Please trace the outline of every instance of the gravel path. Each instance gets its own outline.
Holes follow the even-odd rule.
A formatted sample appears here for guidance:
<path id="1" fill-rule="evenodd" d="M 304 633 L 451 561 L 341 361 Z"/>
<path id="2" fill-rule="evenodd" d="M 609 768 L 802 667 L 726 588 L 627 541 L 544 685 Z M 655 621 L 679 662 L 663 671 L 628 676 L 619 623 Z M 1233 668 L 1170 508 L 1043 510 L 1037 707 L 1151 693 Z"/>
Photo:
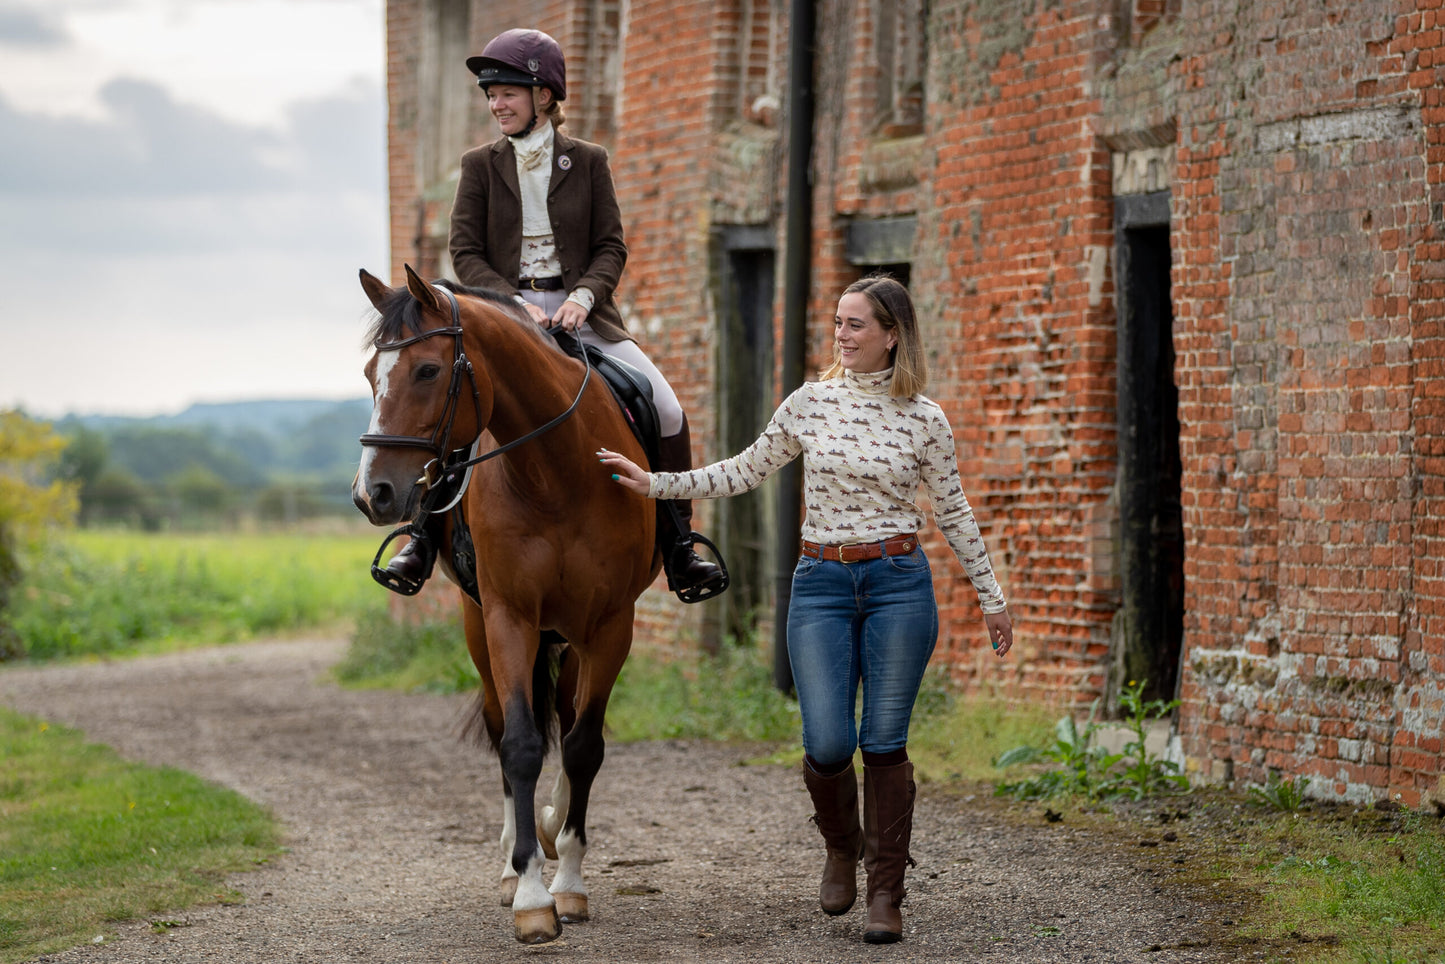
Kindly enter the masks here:
<path id="1" fill-rule="evenodd" d="M 228 882 L 247 898 L 241 905 L 194 908 L 174 915 L 187 925 L 156 935 L 144 921 L 114 927 L 105 942 L 37 959 L 56 964 L 154 962 L 426 962 L 434 964 L 549 958 L 582 963 L 648 961 L 748 962 L 961 961 L 1002 962 L 1216 962 L 1256 956 L 1220 941 L 1231 909 L 1200 900 L 1171 880 L 1169 846 L 1187 854 L 1187 838 L 1153 847 L 1031 817 L 991 798 L 920 786 L 903 944 L 879 947 L 861 943 L 862 907 L 834 920 L 816 907 L 816 877 L 823 853 L 799 775 L 789 767 L 743 764 L 749 749 L 683 741 L 611 746 L 592 799 L 588 872 L 593 920 L 566 928 L 559 942 L 528 949 L 512 939 L 510 912 L 497 904 L 501 786 L 494 758 L 456 739 L 468 700 L 427 695 L 346 691 L 327 681 L 326 670 L 344 651 L 342 641 L 252 643 L 121 662 L 0 669 L 0 703 L 77 728 L 129 757 L 191 770 L 270 806 L 287 827 L 289 852 Z M 551 763 L 541 785 L 551 788 Z"/>

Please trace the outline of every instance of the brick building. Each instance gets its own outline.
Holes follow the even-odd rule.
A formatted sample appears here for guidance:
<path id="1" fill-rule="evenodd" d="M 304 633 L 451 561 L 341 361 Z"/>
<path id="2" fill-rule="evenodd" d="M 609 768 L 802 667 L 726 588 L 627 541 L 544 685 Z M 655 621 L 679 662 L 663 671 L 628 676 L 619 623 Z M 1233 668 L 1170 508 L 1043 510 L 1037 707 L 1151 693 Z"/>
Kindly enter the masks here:
<path id="1" fill-rule="evenodd" d="M 1016 653 L 1001 667 L 988 654 L 974 596 L 935 530 L 927 539 L 937 573 L 943 632 L 937 657 L 969 688 L 1049 698 L 1080 709 L 1139 678 L 1157 695 L 1181 697 L 1176 747 L 1198 777 L 1262 782 L 1272 770 L 1312 778 L 1312 792 L 1346 800 L 1442 798 L 1441 721 L 1445 706 L 1445 222 L 1442 0 L 870 0 L 816 0 L 812 166 L 810 271 L 807 370 L 829 357 L 832 308 L 843 285 L 884 265 L 910 281 L 931 351 L 931 392 L 953 420 L 964 477 L 1016 620 Z M 723 456 L 751 439 L 778 401 L 785 227 L 790 8 L 779 0 L 539 0 L 522 25 L 515 5 L 487 0 L 388 0 L 392 275 L 407 261 L 429 276 L 446 275 L 446 224 L 461 151 L 495 135 L 462 60 L 506 26 L 529 25 L 550 31 L 569 53 L 569 129 L 609 147 L 632 255 L 618 295 L 632 328 L 680 390 L 703 458 Z M 726 604 L 682 608 L 661 589 L 648 594 L 638 625 L 642 645 L 691 646 L 770 621 L 773 486 L 699 511 L 703 527 L 723 542 L 738 585 Z"/>

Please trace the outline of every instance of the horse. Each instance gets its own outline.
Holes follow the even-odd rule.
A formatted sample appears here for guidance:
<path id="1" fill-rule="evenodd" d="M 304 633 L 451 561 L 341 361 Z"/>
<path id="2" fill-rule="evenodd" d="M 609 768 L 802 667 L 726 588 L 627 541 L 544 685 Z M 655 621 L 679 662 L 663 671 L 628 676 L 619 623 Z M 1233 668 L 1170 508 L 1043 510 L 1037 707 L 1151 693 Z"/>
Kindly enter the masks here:
<path id="1" fill-rule="evenodd" d="M 470 448 L 476 461 L 462 497 L 463 516 L 475 550 L 477 599 L 461 593 L 467 647 L 482 681 L 469 732 L 483 731 L 499 758 L 503 792 L 501 903 L 512 908 L 515 938 L 526 945 L 555 940 L 566 923 L 587 921 L 590 910 L 581 866 L 587 849 L 586 817 L 589 794 L 604 757 L 603 720 L 609 697 L 631 646 L 636 601 L 660 572 L 653 506 L 615 483 L 598 465 L 597 450 L 611 448 L 643 464 L 644 452 L 607 387 L 502 295 L 459 286 L 427 283 L 406 265 L 406 285 L 394 289 L 362 269 L 360 284 L 379 315 L 366 336 L 374 351 L 364 367 L 375 401 L 352 499 L 374 525 L 394 525 L 413 517 L 448 455 Z M 536 811 L 537 782 L 555 731 L 560 731 L 561 768 L 549 803 Z M 543 882 L 544 857 L 559 861 L 550 889 Z"/>

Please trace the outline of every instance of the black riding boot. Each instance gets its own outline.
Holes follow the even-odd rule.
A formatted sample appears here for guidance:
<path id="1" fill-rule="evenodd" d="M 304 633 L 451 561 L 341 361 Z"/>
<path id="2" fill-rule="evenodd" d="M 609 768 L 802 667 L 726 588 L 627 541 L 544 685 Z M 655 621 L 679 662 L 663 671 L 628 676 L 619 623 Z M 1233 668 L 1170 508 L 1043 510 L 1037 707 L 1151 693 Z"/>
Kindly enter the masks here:
<path id="1" fill-rule="evenodd" d="M 400 551 L 386 563 L 385 571 L 408 583 L 419 585 L 424 582 L 432 573 L 437 554 L 437 544 L 441 535 L 441 525 L 437 517 L 433 517 L 424 524 L 425 536 L 420 538 L 412 537 Z"/>
<path id="2" fill-rule="evenodd" d="M 667 569 L 677 584 L 674 590 L 686 590 L 715 587 L 724 580 L 723 571 L 716 565 L 697 556 L 690 545 L 682 542 L 691 532 L 692 507 L 691 500 L 670 500 L 681 523 L 681 531 L 665 505 L 659 502 L 657 540 L 668 560 Z M 692 467 L 690 432 L 685 415 L 681 429 L 676 435 L 660 438 L 657 470 L 676 473 L 689 471 Z"/>

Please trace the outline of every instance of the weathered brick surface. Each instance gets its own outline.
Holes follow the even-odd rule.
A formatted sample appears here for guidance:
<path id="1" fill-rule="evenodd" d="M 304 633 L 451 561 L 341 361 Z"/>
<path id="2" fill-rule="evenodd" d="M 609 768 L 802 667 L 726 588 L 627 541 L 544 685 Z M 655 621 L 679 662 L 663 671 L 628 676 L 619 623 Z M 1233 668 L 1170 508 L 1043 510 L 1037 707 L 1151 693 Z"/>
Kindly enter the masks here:
<path id="1" fill-rule="evenodd" d="M 826 363 L 836 293 L 859 273 L 844 255 L 848 225 L 856 219 L 916 215 L 911 281 L 931 355 L 932 390 L 955 426 L 964 480 L 1010 600 L 1019 642 L 1002 667 L 987 652 L 974 595 L 935 532 L 927 543 L 936 565 L 942 624 L 938 657 L 966 685 L 1083 706 L 1108 690 L 1119 582 L 1113 493 L 1117 464 L 1113 193 L 1168 188 L 1187 594 L 1178 733 L 1194 773 L 1259 782 L 1272 770 L 1311 777 L 1317 792 L 1344 799 L 1440 795 L 1445 684 L 1445 242 L 1445 49 L 1439 0 L 1027 0 L 933 0 L 927 7 L 922 127 L 879 116 L 886 75 L 877 65 L 878 4 L 819 2 L 809 370 Z M 619 295 L 635 332 L 675 383 L 691 415 L 698 456 L 714 458 L 716 232 L 722 224 L 762 225 L 784 239 L 786 12 L 765 1 L 547 0 L 532 20 L 568 46 L 577 98 L 574 127 L 610 147 L 632 255 Z M 388 6 L 393 262 L 421 257 L 445 212 L 414 176 L 415 43 L 423 0 L 390 0 Z M 705 616 L 652 591 L 639 618 L 639 644 L 685 649 L 706 633 Z M 472 0 L 474 45 L 515 20 L 516 8 Z M 609 11 L 628 15 L 611 47 L 594 34 Z M 479 107 L 475 139 L 490 135 Z"/>

